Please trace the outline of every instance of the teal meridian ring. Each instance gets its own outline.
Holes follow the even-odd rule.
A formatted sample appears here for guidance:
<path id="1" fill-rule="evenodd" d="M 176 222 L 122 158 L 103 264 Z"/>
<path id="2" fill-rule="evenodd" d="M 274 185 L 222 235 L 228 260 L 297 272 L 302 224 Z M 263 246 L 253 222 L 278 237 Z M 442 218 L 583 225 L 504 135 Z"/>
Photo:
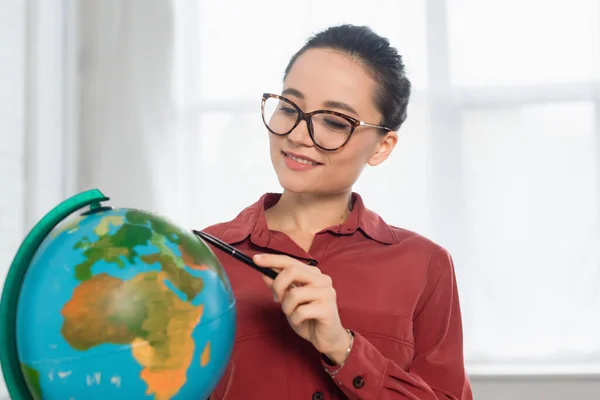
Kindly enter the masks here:
<path id="1" fill-rule="evenodd" d="M 54 228 L 59 223 L 73 213 L 89 205 L 93 209 L 100 207 L 100 203 L 110 200 L 97 189 L 92 189 L 75 195 L 59 204 L 41 219 L 31 230 L 18 250 L 9 270 L 0 303 L 0 362 L 2 370 L 11 399 L 16 400 L 33 400 L 23 375 L 18 356 L 16 334 L 16 318 L 19 294 L 23 281 L 36 250 L 45 238 Z"/>

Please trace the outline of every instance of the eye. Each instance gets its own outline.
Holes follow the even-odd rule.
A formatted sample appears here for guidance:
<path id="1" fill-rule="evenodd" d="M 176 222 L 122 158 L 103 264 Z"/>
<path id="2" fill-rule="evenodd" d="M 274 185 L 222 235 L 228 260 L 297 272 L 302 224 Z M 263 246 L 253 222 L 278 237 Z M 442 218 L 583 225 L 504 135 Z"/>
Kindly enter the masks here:
<path id="1" fill-rule="evenodd" d="M 349 131 L 351 127 L 349 123 L 348 122 L 338 118 L 326 118 L 325 117 L 324 122 L 328 128 L 333 130 L 340 131 Z"/>
<path id="2" fill-rule="evenodd" d="M 298 112 L 293 108 L 289 106 L 283 105 L 278 109 L 281 111 L 286 114 L 294 114 Z"/>

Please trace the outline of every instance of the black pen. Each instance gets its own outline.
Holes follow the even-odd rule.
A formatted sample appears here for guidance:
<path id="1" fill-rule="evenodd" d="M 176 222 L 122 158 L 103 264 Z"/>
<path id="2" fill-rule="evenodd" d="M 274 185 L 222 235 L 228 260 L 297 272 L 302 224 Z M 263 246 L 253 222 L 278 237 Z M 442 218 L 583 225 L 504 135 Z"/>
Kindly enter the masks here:
<path id="1" fill-rule="evenodd" d="M 269 268 L 261 267 L 257 265 L 253 262 L 252 258 L 225 242 L 207 233 L 193 229 L 193 233 L 205 241 L 211 244 L 233 257 L 254 269 L 274 280 L 278 274 L 277 272 Z"/>

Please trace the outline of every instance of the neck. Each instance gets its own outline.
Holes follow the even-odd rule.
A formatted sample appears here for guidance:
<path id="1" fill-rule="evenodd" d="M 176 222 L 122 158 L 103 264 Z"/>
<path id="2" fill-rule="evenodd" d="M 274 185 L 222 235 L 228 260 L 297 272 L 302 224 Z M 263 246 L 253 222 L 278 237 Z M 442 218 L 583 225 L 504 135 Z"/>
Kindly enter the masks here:
<path id="1" fill-rule="evenodd" d="M 266 211 L 267 222 L 270 229 L 285 232 L 300 232 L 314 235 L 318 232 L 328 227 L 342 224 L 346 219 L 350 213 L 351 205 L 351 190 L 333 195 L 320 196 L 301 194 L 284 191 L 281 197 L 277 203 Z"/>

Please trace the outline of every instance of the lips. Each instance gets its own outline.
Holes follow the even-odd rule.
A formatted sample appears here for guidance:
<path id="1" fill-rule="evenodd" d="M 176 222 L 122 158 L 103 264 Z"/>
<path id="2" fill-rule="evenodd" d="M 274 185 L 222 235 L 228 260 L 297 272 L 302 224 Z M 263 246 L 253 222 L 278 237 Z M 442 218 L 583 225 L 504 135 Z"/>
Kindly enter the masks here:
<path id="1" fill-rule="evenodd" d="M 290 152 L 282 151 L 283 156 L 291 159 L 296 162 L 307 165 L 322 165 L 322 163 L 320 163 L 313 159 L 309 157 Z"/>

